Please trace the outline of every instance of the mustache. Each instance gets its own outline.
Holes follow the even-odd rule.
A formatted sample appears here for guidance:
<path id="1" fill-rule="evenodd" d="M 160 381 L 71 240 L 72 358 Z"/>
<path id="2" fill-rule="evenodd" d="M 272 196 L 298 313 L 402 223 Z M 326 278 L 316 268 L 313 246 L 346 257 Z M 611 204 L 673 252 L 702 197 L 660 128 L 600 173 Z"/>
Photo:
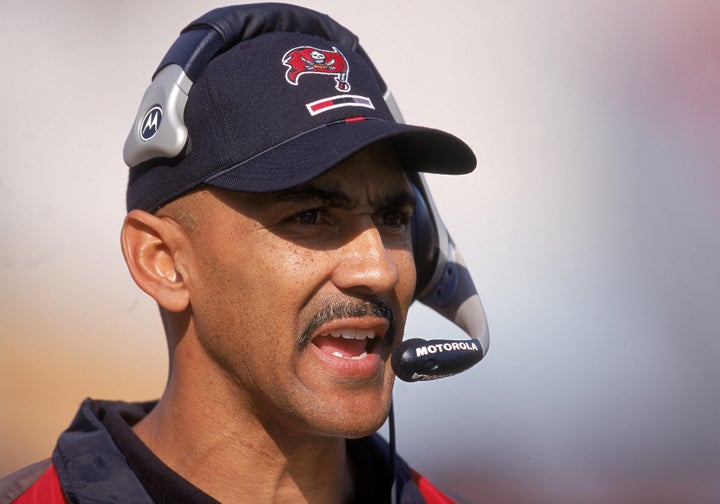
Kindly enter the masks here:
<path id="1" fill-rule="evenodd" d="M 395 319 L 394 312 L 390 305 L 381 299 L 335 302 L 324 306 L 312 316 L 299 338 L 297 344 L 301 349 L 308 345 L 313 335 L 319 327 L 335 319 L 354 318 L 359 318 L 368 315 L 387 319 L 389 327 L 387 335 L 392 339 L 395 335 Z"/>

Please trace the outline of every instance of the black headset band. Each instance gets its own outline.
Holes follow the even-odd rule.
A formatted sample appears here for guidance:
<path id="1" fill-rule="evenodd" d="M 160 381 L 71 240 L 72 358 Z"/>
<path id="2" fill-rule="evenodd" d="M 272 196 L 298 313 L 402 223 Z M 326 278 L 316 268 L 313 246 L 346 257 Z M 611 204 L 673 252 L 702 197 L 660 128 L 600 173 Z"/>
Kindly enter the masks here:
<path id="1" fill-rule="evenodd" d="M 303 7 L 276 3 L 261 3 L 248 5 L 223 7 L 212 10 L 189 24 L 168 51 L 154 74 L 171 64 L 178 64 L 193 82 L 197 79 L 209 62 L 220 53 L 243 41 L 271 32 L 295 32 L 311 34 L 336 42 L 358 53 L 368 61 L 370 60 L 359 45 L 358 37 L 328 16 Z"/>

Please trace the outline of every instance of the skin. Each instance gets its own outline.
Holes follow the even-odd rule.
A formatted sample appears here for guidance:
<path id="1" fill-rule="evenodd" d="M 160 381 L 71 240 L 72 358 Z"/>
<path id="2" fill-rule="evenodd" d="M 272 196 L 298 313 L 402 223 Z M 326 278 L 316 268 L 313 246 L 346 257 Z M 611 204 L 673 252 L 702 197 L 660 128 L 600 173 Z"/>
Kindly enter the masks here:
<path id="1" fill-rule="evenodd" d="M 287 191 L 260 194 L 238 193 L 217 189 L 203 189 L 182 197 L 152 215 L 141 211 L 130 212 L 122 229 L 123 253 L 135 282 L 159 302 L 168 338 L 171 368 L 166 390 L 156 408 L 133 429 L 152 451 L 179 474 L 222 502 L 294 502 L 333 503 L 351 500 L 353 489 L 352 469 L 346 457 L 344 439 L 368 435 L 378 429 L 387 417 L 394 378 L 388 358 L 399 343 L 415 286 L 415 269 L 411 250 L 410 219 L 413 203 L 409 184 L 393 151 L 385 144 L 363 150 L 307 184 Z M 332 356 L 324 345 L 344 344 L 338 339 L 319 337 L 325 333 L 350 329 L 375 332 L 376 336 L 367 347 L 368 357 L 353 359 Z"/>

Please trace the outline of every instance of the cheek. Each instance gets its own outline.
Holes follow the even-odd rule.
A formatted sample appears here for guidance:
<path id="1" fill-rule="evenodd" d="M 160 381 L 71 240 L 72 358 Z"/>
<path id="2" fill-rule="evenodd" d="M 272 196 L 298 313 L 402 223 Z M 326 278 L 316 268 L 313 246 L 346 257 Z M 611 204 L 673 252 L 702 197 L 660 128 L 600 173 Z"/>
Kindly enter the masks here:
<path id="1" fill-rule="evenodd" d="M 252 250 L 246 249 L 241 260 L 235 268 L 232 264 L 226 267 L 224 290 L 236 290 L 232 297 L 237 313 L 230 317 L 235 328 L 256 335 L 256 340 L 293 341 L 297 338 L 304 327 L 300 315 L 311 302 L 328 278 L 327 272 L 329 268 L 327 254 L 284 243 L 276 243 L 272 239 L 256 243 Z M 292 349 L 295 345 L 283 345 L 283 348 Z"/>
<path id="2" fill-rule="evenodd" d="M 298 315 L 321 286 L 327 264 L 323 253 L 286 245 L 282 248 L 271 240 L 256 240 L 246 246 L 226 248 L 222 253 L 208 253 L 198 265 L 196 273 L 201 280 L 196 284 L 192 299 L 195 324 L 201 342 L 214 359 L 248 379 L 256 365 L 278 365 L 274 361 L 282 357 L 289 362 L 287 353 L 294 351 L 294 341 L 299 335 Z M 244 365 L 240 367 L 235 359 L 242 357 Z"/>
<path id="3" fill-rule="evenodd" d="M 395 253 L 394 261 L 398 272 L 399 281 L 397 289 L 400 300 L 408 305 L 411 303 L 416 284 L 417 276 L 415 264 L 412 252 L 409 250 L 400 250 Z"/>
<path id="4" fill-rule="evenodd" d="M 258 295 L 269 295 L 274 299 L 283 298 L 296 308 L 305 304 L 312 293 L 319 289 L 323 282 L 328 277 L 329 263 L 328 258 L 324 253 L 307 249 L 285 242 L 280 246 L 273 246 L 272 244 L 265 249 L 261 260 L 256 261 L 257 273 L 259 277 Z"/>

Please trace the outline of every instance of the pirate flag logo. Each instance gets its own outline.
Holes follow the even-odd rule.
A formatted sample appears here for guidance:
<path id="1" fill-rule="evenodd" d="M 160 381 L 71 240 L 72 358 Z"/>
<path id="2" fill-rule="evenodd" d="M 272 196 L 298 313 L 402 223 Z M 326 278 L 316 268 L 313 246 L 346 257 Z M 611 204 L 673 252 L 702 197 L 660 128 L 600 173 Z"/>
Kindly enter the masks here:
<path id="1" fill-rule="evenodd" d="M 298 82 L 300 76 L 306 74 L 321 74 L 334 76 L 336 83 L 335 88 L 341 92 L 347 92 L 351 89 L 348 80 L 349 65 L 345 57 L 337 48 L 333 47 L 331 51 L 319 49 L 307 46 L 292 49 L 285 53 L 281 62 L 288 67 L 286 74 L 286 80 L 291 84 L 297 86 Z"/>

